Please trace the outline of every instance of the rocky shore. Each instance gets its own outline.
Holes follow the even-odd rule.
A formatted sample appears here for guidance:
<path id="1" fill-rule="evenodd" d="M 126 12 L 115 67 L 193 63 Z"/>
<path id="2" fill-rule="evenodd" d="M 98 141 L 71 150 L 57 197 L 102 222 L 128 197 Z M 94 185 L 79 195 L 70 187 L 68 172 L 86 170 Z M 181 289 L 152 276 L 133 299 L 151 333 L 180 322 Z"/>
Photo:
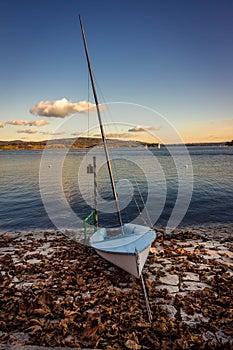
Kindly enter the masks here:
<path id="1" fill-rule="evenodd" d="M 153 316 L 152 324 L 148 322 L 147 312 L 140 281 L 100 258 L 93 249 L 87 248 L 57 231 L 9 232 L 0 235 L 0 349 L 22 347 L 26 349 L 42 347 L 55 347 L 105 349 L 109 350 L 118 349 L 233 349 L 233 225 L 227 226 L 180 228 L 168 236 L 162 228 L 156 228 L 158 236 L 151 249 L 144 271 L 144 277 Z"/>

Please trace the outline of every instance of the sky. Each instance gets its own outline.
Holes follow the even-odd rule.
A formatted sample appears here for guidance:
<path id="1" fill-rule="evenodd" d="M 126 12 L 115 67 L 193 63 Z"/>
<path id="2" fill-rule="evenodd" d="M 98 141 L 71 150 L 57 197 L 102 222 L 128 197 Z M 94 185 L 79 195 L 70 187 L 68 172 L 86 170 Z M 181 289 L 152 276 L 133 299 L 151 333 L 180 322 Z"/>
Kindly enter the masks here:
<path id="1" fill-rule="evenodd" d="M 215 142 L 233 140 L 233 0 L 117 0 L 9 0 L 0 2 L 0 140 L 42 140 L 52 138 L 71 137 L 82 135 L 98 135 L 97 121 L 90 84 L 78 17 L 81 13 L 100 102 L 107 135 L 119 135 L 127 139 L 156 139 L 162 142 L 175 142 L 180 139 L 185 142 Z"/>

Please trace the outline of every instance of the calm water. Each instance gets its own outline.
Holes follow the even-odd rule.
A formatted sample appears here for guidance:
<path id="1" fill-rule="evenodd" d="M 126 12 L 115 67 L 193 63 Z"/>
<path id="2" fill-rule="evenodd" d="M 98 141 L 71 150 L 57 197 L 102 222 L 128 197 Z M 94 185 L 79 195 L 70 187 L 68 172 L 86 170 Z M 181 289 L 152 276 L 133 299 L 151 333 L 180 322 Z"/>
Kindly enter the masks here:
<path id="1" fill-rule="evenodd" d="M 233 147 L 195 147 L 188 148 L 189 156 L 181 147 L 174 147 L 171 151 L 164 148 L 151 150 L 137 149 L 123 149 L 109 150 L 113 160 L 113 169 L 116 179 L 122 216 L 124 221 L 138 220 L 139 211 L 143 212 L 142 218 L 149 224 L 149 214 L 153 225 L 166 225 L 172 217 L 184 217 L 179 225 L 204 225 L 233 222 Z M 95 154 L 97 161 L 98 207 L 99 219 L 102 224 L 112 224 L 116 222 L 115 208 L 112 201 L 108 175 L 104 161 L 102 149 L 96 149 L 88 153 L 84 150 L 70 150 L 66 156 L 63 150 L 49 151 L 42 157 L 43 151 L 0 151 L 1 176 L 0 181 L 0 228 L 1 232 L 9 230 L 24 230 L 42 228 L 54 228 L 57 223 L 67 227 L 72 220 L 72 225 L 76 225 L 76 217 L 78 218 L 77 225 L 81 225 L 82 221 L 91 211 L 94 205 L 93 174 L 87 174 L 86 168 L 92 161 Z M 188 211 L 183 215 L 185 207 Z M 189 195 L 192 200 L 189 205 Z"/>

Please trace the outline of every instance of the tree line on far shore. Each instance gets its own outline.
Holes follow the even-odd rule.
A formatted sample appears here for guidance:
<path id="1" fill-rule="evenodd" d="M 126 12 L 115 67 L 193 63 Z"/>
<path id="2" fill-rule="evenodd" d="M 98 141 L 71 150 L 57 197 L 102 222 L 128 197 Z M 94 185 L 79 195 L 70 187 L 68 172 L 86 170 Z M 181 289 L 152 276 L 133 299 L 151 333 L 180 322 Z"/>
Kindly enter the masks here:
<path id="1" fill-rule="evenodd" d="M 42 141 L 24 141 L 20 140 L 12 141 L 0 141 L 0 150 L 42 150 L 46 148 L 59 149 L 64 148 L 68 148 L 77 149 L 84 148 L 101 147 L 102 142 L 102 138 L 82 137 L 76 139 L 57 139 L 46 141 L 48 140 Z M 134 147 L 143 146 L 154 147 L 158 147 L 158 144 L 149 144 L 144 142 L 136 141 L 111 140 L 110 140 L 108 140 L 109 147 Z M 200 143 L 186 144 L 186 146 L 233 146 L 233 139 L 232 141 L 216 143 Z"/>
<path id="2" fill-rule="evenodd" d="M 233 146 L 233 140 L 231 141 L 226 142 L 226 145 L 229 146 Z"/>

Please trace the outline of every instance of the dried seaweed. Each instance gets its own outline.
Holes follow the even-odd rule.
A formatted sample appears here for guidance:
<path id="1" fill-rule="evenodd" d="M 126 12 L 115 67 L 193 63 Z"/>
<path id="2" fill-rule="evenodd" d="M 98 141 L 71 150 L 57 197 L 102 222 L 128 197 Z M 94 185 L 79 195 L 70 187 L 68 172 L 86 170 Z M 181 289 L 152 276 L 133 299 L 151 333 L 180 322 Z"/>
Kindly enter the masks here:
<path id="1" fill-rule="evenodd" d="M 42 346 L 63 346 L 73 348 L 130 349 L 230 349 L 233 345 L 233 333 L 232 264 L 228 261 L 231 244 L 231 240 L 226 237 L 220 242 L 223 246 L 218 259 L 212 259 L 207 248 L 208 237 L 187 230 L 174 233 L 168 238 L 162 233 L 156 241 L 145 266 L 145 279 L 154 320 L 151 324 L 147 322 L 147 315 L 140 281 L 103 260 L 90 248 L 85 251 L 82 246 L 56 232 L 41 233 L 39 239 L 33 234 L 28 234 L 24 240 L 20 234 L 4 234 L 0 240 L 0 261 L 1 265 L 0 280 L 0 344 L 11 346 L 37 345 Z M 176 281 L 174 275 L 178 275 L 175 293 L 171 291 L 169 283 L 158 289 L 162 277 L 170 277 L 172 281 Z M 200 289 L 189 289 L 199 283 L 207 287 Z M 189 277 L 195 279 L 190 282 Z"/>

